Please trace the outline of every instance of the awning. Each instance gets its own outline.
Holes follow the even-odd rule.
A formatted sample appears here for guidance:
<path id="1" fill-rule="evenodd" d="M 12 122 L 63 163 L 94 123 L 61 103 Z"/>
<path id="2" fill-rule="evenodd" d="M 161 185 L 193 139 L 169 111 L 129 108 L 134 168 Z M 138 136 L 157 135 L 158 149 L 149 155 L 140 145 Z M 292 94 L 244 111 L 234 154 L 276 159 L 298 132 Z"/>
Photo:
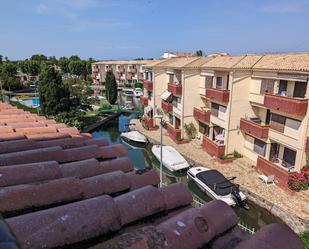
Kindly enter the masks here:
<path id="1" fill-rule="evenodd" d="M 145 115 L 152 111 L 152 107 L 148 105 L 148 107 L 147 105 L 144 109 L 144 113 Z"/>
<path id="2" fill-rule="evenodd" d="M 167 90 L 165 90 L 161 96 L 161 99 L 165 101 L 167 101 L 172 95 L 172 93 Z"/>

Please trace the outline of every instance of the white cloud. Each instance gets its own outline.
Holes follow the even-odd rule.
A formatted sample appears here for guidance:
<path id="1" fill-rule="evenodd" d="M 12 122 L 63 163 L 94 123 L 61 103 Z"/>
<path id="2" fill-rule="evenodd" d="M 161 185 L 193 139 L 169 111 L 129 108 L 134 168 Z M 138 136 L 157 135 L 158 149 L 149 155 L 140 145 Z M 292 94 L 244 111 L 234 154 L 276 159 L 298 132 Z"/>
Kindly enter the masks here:
<path id="1" fill-rule="evenodd" d="M 261 8 L 261 10 L 262 12 L 271 13 L 288 14 L 286 13 L 298 13 L 305 12 L 305 11 L 307 7 L 303 2 L 294 2 L 290 1 L 292 2 L 286 2 L 271 4 L 265 6 Z"/>

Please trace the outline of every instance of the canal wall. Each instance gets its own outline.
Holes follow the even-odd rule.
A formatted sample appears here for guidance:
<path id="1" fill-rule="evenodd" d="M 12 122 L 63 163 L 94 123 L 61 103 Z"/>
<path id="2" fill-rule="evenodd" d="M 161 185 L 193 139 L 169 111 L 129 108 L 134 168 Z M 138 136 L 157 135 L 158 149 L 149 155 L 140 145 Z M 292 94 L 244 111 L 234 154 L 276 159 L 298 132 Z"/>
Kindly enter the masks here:
<path id="1" fill-rule="evenodd" d="M 309 230 L 309 220 L 300 218 L 300 217 L 284 209 L 264 198 L 251 191 L 242 185 L 243 186 L 240 186 L 241 191 L 246 195 L 249 200 L 261 207 L 264 208 L 270 212 L 270 213 L 279 218 L 292 228 L 296 233 L 299 233 L 304 231 Z M 189 162 L 190 165 L 196 166 L 200 166 L 200 164 L 190 158 L 189 158 L 184 155 L 183 155 L 185 159 Z M 146 135 L 149 141 L 154 144 L 159 144 L 159 141 L 156 140 Z"/>

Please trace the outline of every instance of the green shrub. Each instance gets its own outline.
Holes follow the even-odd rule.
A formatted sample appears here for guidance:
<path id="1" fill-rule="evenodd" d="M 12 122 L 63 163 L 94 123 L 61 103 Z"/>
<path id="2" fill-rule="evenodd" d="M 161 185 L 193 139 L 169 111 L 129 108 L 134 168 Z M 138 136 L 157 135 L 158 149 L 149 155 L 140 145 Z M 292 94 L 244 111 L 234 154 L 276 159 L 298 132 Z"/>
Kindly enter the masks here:
<path id="1" fill-rule="evenodd" d="M 227 160 L 235 158 L 233 153 L 228 153 L 230 154 L 226 154 L 220 158 L 223 160 Z"/>
<path id="2" fill-rule="evenodd" d="M 102 110 L 111 110 L 112 109 L 112 105 L 109 105 L 111 104 L 104 102 L 106 103 L 102 103 L 99 109 Z"/>
<path id="3" fill-rule="evenodd" d="M 143 89 L 143 83 L 139 82 L 137 82 L 134 84 L 134 88 L 139 88 Z"/>
<path id="4" fill-rule="evenodd" d="M 238 151 L 234 150 L 233 155 L 235 158 L 241 158 L 242 156 Z"/>
<path id="5" fill-rule="evenodd" d="M 299 234 L 300 239 L 301 239 L 304 245 L 304 247 L 305 249 L 309 249 L 309 230 L 307 231 L 305 231 Z"/>
<path id="6" fill-rule="evenodd" d="M 192 122 L 188 124 L 186 124 L 184 125 L 184 129 L 188 137 L 192 139 L 193 138 L 195 138 L 197 134 L 197 130 Z"/>

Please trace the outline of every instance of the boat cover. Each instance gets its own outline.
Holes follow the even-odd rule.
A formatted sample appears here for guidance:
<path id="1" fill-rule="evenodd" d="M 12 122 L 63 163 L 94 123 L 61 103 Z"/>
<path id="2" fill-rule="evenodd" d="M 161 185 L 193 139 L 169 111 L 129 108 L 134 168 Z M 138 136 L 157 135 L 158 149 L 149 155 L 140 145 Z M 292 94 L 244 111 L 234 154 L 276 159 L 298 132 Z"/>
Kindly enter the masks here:
<path id="1" fill-rule="evenodd" d="M 165 90 L 161 96 L 161 99 L 165 101 L 166 101 L 171 97 L 172 93 L 167 90 Z"/>
<path id="2" fill-rule="evenodd" d="M 216 170 L 206 170 L 208 171 L 204 171 L 197 174 L 196 177 L 211 189 L 218 195 L 223 196 L 230 194 L 232 190 L 235 185 L 229 181 L 228 181 L 226 177 Z"/>

